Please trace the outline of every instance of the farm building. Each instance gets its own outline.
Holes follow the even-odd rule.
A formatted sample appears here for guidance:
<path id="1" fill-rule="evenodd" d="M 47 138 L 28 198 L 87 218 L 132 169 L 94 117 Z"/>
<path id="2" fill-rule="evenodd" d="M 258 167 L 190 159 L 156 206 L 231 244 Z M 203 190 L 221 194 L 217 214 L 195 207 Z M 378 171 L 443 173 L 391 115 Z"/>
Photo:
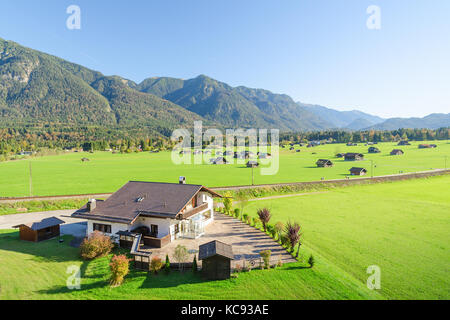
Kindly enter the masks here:
<path id="1" fill-rule="evenodd" d="M 60 225 L 65 223 L 65 222 L 55 217 L 44 219 L 38 222 L 31 223 L 27 224 L 23 224 L 12 227 L 17 228 L 20 230 L 20 239 L 25 241 L 38 242 L 43 241 L 60 236 Z"/>
<path id="2" fill-rule="evenodd" d="M 84 162 L 88 162 L 91 160 L 87 158 L 82 158 L 81 161 Z"/>
<path id="3" fill-rule="evenodd" d="M 355 143 L 349 142 L 348 141 L 347 146 L 357 146 L 357 144 Z"/>
<path id="4" fill-rule="evenodd" d="M 345 161 L 360 161 L 364 160 L 364 155 L 359 153 L 347 153 L 344 155 Z"/>
<path id="5" fill-rule="evenodd" d="M 228 163 L 226 159 L 223 157 L 218 157 L 211 163 L 215 165 L 222 164 L 226 164 Z"/>
<path id="6" fill-rule="evenodd" d="M 259 166 L 259 163 L 256 161 L 248 161 L 246 165 L 248 168 L 255 168 Z"/>
<path id="7" fill-rule="evenodd" d="M 402 155 L 405 153 L 401 150 L 399 149 L 395 149 L 391 151 L 390 155 Z"/>
<path id="8" fill-rule="evenodd" d="M 316 163 L 317 166 L 320 167 L 331 167 L 333 166 L 333 162 L 331 160 L 325 159 L 319 159 Z"/>
<path id="9" fill-rule="evenodd" d="M 356 176 L 361 176 L 367 174 L 367 170 L 363 168 L 360 168 L 354 167 L 349 170 L 351 175 L 355 176 L 358 175 Z"/>
<path id="10" fill-rule="evenodd" d="M 369 153 L 379 153 L 381 152 L 378 148 L 374 147 L 370 147 L 368 150 Z"/>
<path id="11" fill-rule="evenodd" d="M 199 260 L 202 260 L 202 276 L 209 280 L 222 280 L 229 279 L 231 275 L 231 261 L 234 260 L 234 254 L 233 256 L 232 246 L 216 240 L 202 245 L 199 248 Z"/>
<path id="12" fill-rule="evenodd" d="M 419 149 L 431 148 L 435 148 L 438 146 L 434 144 L 420 144 L 419 147 Z"/>
<path id="13" fill-rule="evenodd" d="M 336 158 L 342 158 L 346 155 L 343 153 L 338 153 L 337 155 L 336 153 Z"/>
<path id="14" fill-rule="evenodd" d="M 403 146 L 412 145 L 408 142 L 410 141 L 402 140 L 404 141 L 400 141 L 398 144 L 398 146 Z"/>
<path id="15" fill-rule="evenodd" d="M 260 159 L 270 159 L 272 155 L 269 153 L 262 153 L 258 152 L 257 154 Z"/>

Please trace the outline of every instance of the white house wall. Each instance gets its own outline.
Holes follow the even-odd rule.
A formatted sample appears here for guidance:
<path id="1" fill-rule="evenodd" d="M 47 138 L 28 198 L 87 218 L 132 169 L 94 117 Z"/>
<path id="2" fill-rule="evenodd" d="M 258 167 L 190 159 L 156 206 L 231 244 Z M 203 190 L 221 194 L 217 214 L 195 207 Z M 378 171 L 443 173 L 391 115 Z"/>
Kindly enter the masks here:
<path id="1" fill-rule="evenodd" d="M 111 236 L 116 236 L 116 233 L 120 231 L 129 231 L 129 225 L 126 224 L 114 223 L 102 221 L 88 220 L 87 225 L 86 237 L 87 236 L 88 236 L 93 232 L 94 232 L 93 226 L 96 222 L 97 224 L 110 225 L 111 227 L 111 234 L 105 233 L 106 235 Z"/>

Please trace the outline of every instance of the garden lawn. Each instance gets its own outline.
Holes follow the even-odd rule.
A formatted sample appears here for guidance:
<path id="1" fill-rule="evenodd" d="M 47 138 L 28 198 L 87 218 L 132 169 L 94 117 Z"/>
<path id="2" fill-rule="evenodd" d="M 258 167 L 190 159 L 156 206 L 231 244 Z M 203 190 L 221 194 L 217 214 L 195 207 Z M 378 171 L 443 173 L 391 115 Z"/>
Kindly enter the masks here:
<path id="1" fill-rule="evenodd" d="M 109 284 L 109 256 L 89 262 L 81 262 L 78 257 L 78 250 L 68 246 L 68 239 L 61 245 L 56 239 L 36 244 L 19 241 L 17 232 L 5 231 L 0 236 L 0 280 L 1 288 L 0 299 L 129 299 L 133 300 L 144 299 L 311 299 L 378 299 L 382 297 L 376 292 L 370 291 L 361 283 L 338 268 L 330 264 L 324 259 L 319 258 L 315 267 L 311 269 L 300 263 L 287 264 L 277 270 L 257 270 L 239 274 L 238 278 L 221 281 L 204 281 L 190 271 L 181 274 L 175 269 L 169 276 L 162 273 L 156 276 L 132 270 L 121 287 L 111 288 Z M 66 286 L 66 268 L 72 265 L 80 266 L 82 275 L 81 290 L 69 290 Z"/>
<path id="2" fill-rule="evenodd" d="M 450 175 L 445 176 L 334 189 L 327 193 L 252 202 L 246 207 L 245 212 L 255 217 L 257 208 L 268 207 L 272 212 L 272 225 L 279 221 L 297 221 L 301 224 L 304 234 L 304 247 L 321 256 L 335 266 L 352 275 L 362 283 L 368 279 L 367 266 L 376 265 L 381 268 L 381 296 L 390 299 L 450 299 L 450 278 L 449 273 L 450 251 Z"/>
<path id="3" fill-rule="evenodd" d="M 97 152 L 95 153 L 69 153 L 62 155 L 31 158 L 31 160 L 20 160 L 0 163 L 0 197 L 15 197 L 30 196 L 29 173 L 30 161 L 32 166 L 32 195 L 37 196 L 63 195 L 114 192 L 127 182 L 131 180 L 167 182 L 178 183 L 178 176 L 187 176 L 187 183 L 204 185 L 211 187 L 242 185 L 252 185 L 252 170 L 241 164 L 213 165 L 176 165 L 171 162 L 171 152 L 151 153 L 147 152 L 127 154 L 113 154 L 109 152 Z M 381 143 L 376 146 L 381 150 L 381 154 L 367 154 L 369 146 L 361 144 L 350 148 L 344 144 L 331 144 L 310 148 L 296 146 L 300 153 L 281 148 L 278 174 L 262 176 L 259 169 L 254 169 L 254 184 L 268 184 L 311 181 L 326 179 L 344 179 L 349 173 L 349 169 L 354 166 L 367 168 L 370 177 L 373 160 L 375 176 L 422 171 L 445 167 L 445 157 L 447 157 L 447 166 L 450 167 L 450 143 L 446 141 L 436 141 L 437 149 L 418 149 L 419 142 L 412 142 L 411 146 L 398 146 L 394 143 Z M 357 162 L 349 162 L 336 158 L 336 153 L 359 152 L 365 155 L 365 161 Z M 319 159 L 331 159 L 336 165 L 331 168 L 317 168 L 315 163 Z M 390 156 L 389 153 L 396 148 L 404 150 L 405 154 L 401 156 Z M 81 162 L 82 157 L 90 158 L 90 162 Z"/>

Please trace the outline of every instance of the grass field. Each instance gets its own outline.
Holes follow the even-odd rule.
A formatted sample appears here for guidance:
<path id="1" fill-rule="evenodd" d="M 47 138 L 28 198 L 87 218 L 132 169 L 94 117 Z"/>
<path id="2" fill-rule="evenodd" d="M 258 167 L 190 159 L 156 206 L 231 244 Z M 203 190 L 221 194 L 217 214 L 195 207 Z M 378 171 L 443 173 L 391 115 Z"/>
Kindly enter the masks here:
<path id="1" fill-rule="evenodd" d="M 176 165 L 172 163 L 170 152 L 152 153 L 113 154 L 106 152 L 91 153 L 73 153 L 62 155 L 34 158 L 30 160 L 13 161 L 0 163 L 0 197 L 13 197 L 30 196 L 29 164 L 32 163 L 32 196 L 43 196 L 113 192 L 130 180 L 138 180 L 168 182 L 177 182 L 179 176 L 186 176 L 188 183 L 201 184 L 211 187 L 238 185 L 250 185 L 252 181 L 252 170 L 238 164 L 224 165 Z M 343 144 L 332 144 L 310 148 L 302 147 L 300 154 L 281 148 L 278 174 L 271 176 L 261 176 L 259 169 L 254 170 L 254 184 L 284 183 L 321 180 L 321 178 L 330 179 L 344 179 L 352 166 L 361 166 L 367 169 L 371 175 L 371 159 L 375 165 L 374 176 L 396 174 L 400 172 L 415 172 L 445 167 L 445 157 L 449 157 L 446 165 L 450 166 L 450 143 L 446 141 L 437 141 L 438 149 L 418 149 L 418 142 L 412 142 L 411 146 L 398 147 L 395 143 L 384 143 L 376 146 L 383 152 L 379 154 L 367 154 L 368 146 L 363 145 L 348 147 Z M 335 158 L 336 153 L 362 152 L 367 160 L 360 162 L 348 162 Z M 333 168 L 317 168 L 315 162 L 321 158 L 330 159 L 336 164 Z M 406 153 L 402 156 L 390 156 L 389 153 L 395 148 L 402 148 Z M 89 158 L 90 162 L 81 163 L 83 157 Z"/>
<path id="2" fill-rule="evenodd" d="M 297 221 L 303 226 L 305 246 L 362 282 L 367 280 L 366 268 L 371 265 L 378 265 L 381 269 L 382 288 L 379 292 L 387 299 L 450 299 L 450 275 L 449 271 L 450 253 L 450 175 L 440 177 L 342 188 L 321 194 L 251 202 L 244 212 L 255 216 L 258 208 L 266 207 L 271 209 L 273 216 L 271 222 L 293 220 Z"/>
<path id="3" fill-rule="evenodd" d="M 312 253 L 316 259 L 316 266 L 312 269 L 306 268 L 307 264 L 300 262 L 286 265 L 276 270 L 257 270 L 240 274 L 237 279 L 205 282 L 191 274 L 180 275 L 177 271 L 169 275 L 150 276 L 142 272 L 132 272 L 122 287 L 111 289 L 108 285 L 108 258 L 87 262 L 79 261 L 77 249 L 68 246 L 68 237 L 63 245 L 54 240 L 37 244 L 20 242 L 16 232 L 4 231 L 0 236 L 0 299 L 450 299 L 450 282 L 448 264 L 450 260 L 449 242 L 450 212 L 450 175 L 438 177 L 334 189 L 327 193 L 251 202 L 245 211 L 254 215 L 257 208 L 269 207 L 273 214 L 272 223 L 292 219 L 302 223 L 304 234 L 304 243 L 300 255 L 307 258 Z M 82 272 L 82 288 L 78 291 L 71 291 L 66 288 L 66 268 L 70 265 L 80 265 Z M 371 291 L 366 287 L 366 268 L 371 265 L 378 265 L 381 269 L 381 290 Z"/>

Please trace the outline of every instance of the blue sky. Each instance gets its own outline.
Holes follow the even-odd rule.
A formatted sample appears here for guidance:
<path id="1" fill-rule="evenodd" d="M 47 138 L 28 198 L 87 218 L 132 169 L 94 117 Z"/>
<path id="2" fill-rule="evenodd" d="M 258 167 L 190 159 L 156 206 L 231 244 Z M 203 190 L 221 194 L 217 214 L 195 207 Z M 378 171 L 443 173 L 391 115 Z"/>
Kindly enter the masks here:
<path id="1" fill-rule="evenodd" d="M 70 0 L 45 0 L 41 1 L 3 0 L 0 13 L 0 37 L 52 54 L 102 72 L 107 75 L 119 75 L 137 82 L 151 76 L 168 76 L 186 79 L 205 74 L 234 86 L 242 85 L 289 94 L 297 101 L 320 104 L 342 110 L 357 109 L 384 117 L 399 116 L 421 116 L 436 112 L 450 112 L 450 0 L 285 0 L 281 1 L 255 0 L 146 0 L 138 1 Z M 74 4 L 81 8 L 81 30 L 67 30 L 67 7 Z M 381 8 L 381 30 L 369 30 L 365 24 L 369 16 L 366 11 L 371 4 Z"/>

